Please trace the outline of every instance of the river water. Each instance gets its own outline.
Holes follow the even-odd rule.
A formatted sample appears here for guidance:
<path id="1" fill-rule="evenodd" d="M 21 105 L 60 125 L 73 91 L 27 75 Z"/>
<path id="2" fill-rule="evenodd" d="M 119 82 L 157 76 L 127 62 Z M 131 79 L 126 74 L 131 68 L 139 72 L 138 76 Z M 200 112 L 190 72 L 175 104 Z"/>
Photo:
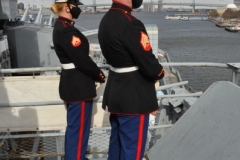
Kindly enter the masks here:
<path id="1" fill-rule="evenodd" d="M 146 24 L 155 24 L 158 26 L 159 34 L 159 47 L 168 53 L 172 62 L 210 62 L 225 63 L 240 62 L 240 33 L 232 33 L 224 30 L 224 28 L 220 28 L 216 27 L 214 23 L 208 21 L 194 20 L 187 21 L 173 20 L 165 20 L 164 17 L 170 12 L 159 12 L 151 13 L 139 12 L 135 12 L 132 14 Z M 174 67 L 180 71 L 180 73 L 183 80 L 188 80 L 190 86 L 194 89 L 198 91 L 205 91 L 213 82 L 220 81 L 224 80 L 231 81 L 231 70 L 219 68 L 178 67 Z M 84 28 L 89 29 L 97 29 L 99 25 L 100 21 L 104 14 L 82 14 L 76 22 L 76 24 Z M 88 37 L 90 42 L 97 43 L 97 35 Z"/>

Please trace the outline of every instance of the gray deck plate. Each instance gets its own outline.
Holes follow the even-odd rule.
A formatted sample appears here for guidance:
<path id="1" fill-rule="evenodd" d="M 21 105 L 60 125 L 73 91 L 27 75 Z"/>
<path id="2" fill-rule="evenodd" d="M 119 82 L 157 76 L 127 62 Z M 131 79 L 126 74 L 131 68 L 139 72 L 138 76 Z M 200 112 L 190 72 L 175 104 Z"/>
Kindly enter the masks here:
<path id="1" fill-rule="evenodd" d="M 235 85 L 230 82 L 217 82 L 212 85 L 209 88 L 199 99 L 194 105 L 194 106 L 187 111 L 172 128 L 148 153 L 149 160 L 237 160 L 240 156 L 240 124 L 239 126 L 240 118 L 240 87 Z"/>

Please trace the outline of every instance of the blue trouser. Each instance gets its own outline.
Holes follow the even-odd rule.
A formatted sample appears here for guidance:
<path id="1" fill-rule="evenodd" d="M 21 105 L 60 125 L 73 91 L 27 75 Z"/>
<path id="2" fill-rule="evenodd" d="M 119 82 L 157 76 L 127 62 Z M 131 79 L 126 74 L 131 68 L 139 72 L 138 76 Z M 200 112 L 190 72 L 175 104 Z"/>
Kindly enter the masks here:
<path id="1" fill-rule="evenodd" d="M 67 127 L 65 137 L 65 160 L 85 160 L 85 156 L 88 144 L 88 140 L 89 138 L 91 121 L 92 111 L 92 101 L 82 101 L 80 102 L 72 103 L 68 103 L 67 106 Z"/>
<path id="2" fill-rule="evenodd" d="M 112 129 L 111 132 L 110 142 L 109 147 L 108 160 L 142 160 L 145 150 L 145 146 L 147 137 L 149 121 L 149 114 L 137 115 L 132 116 L 125 115 L 111 114 L 110 117 L 110 121 Z"/>

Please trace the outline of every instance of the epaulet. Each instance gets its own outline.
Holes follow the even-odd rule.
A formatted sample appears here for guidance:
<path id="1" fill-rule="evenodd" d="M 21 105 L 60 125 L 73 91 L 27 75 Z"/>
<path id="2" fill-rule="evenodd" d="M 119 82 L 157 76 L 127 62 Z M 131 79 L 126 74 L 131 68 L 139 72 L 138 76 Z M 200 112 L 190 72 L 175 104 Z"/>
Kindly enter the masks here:
<path id="1" fill-rule="evenodd" d="M 128 19 L 130 22 L 131 20 L 131 13 L 130 13 L 125 10 L 118 8 L 110 8 L 113 10 L 118 10 L 122 12 Z"/>
<path id="2" fill-rule="evenodd" d="M 132 13 L 130 13 L 126 11 L 124 11 L 125 16 L 127 17 L 130 22 L 132 20 L 131 16 L 132 18 Z"/>
<path id="3" fill-rule="evenodd" d="M 56 21 L 62 23 L 65 28 L 68 26 L 73 26 L 74 24 L 74 22 L 71 22 L 71 23 L 67 21 L 62 20 L 58 20 Z"/>

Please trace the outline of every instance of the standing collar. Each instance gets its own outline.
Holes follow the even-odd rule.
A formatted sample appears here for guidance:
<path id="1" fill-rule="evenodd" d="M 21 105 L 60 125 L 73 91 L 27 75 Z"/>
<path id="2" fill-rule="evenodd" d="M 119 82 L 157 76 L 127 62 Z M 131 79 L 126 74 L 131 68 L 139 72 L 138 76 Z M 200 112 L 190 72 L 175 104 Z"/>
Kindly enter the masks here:
<path id="1" fill-rule="evenodd" d="M 73 20 L 60 16 L 57 18 L 62 21 L 64 21 L 64 23 L 68 23 L 69 25 L 74 26 L 75 22 Z"/>
<path id="2" fill-rule="evenodd" d="M 128 6 L 127 6 L 124 4 L 117 2 L 113 2 L 112 6 L 111 7 L 112 9 L 116 8 L 114 9 L 118 8 L 116 9 L 121 9 L 125 11 L 126 11 L 126 12 L 131 14 L 132 10 L 132 8 L 131 8 Z"/>

